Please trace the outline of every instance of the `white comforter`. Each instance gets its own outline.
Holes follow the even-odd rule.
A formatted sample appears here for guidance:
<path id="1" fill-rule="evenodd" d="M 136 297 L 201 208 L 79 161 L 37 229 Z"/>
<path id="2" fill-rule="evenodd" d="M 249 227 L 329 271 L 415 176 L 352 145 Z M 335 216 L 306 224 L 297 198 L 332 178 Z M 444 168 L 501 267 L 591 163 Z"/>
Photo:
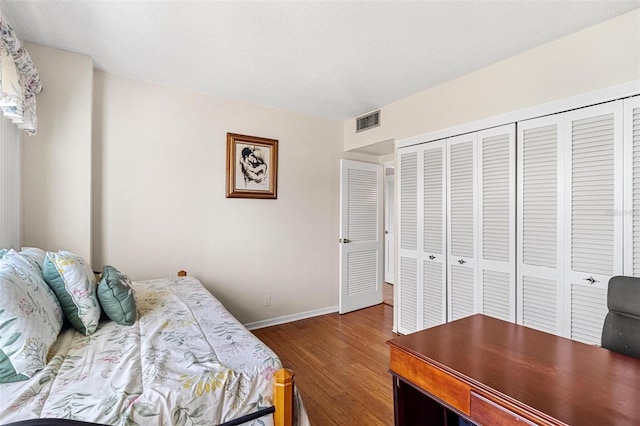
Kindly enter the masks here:
<path id="1" fill-rule="evenodd" d="M 49 354 L 49 365 L 28 381 L 0 385 L 0 424 L 26 419 L 44 417 L 66 418 L 115 425 L 208 425 L 222 423 L 272 405 L 272 375 L 282 365 L 276 355 L 245 328 L 196 279 L 189 277 L 173 277 L 165 279 L 134 282 L 138 306 L 138 321 L 132 326 L 122 326 L 110 321 L 103 321 L 94 335 L 86 336 L 69 329 L 62 332 Z M 273 421 L 270 415 L 250 423 L 257 425 L 271 425 Z"/>

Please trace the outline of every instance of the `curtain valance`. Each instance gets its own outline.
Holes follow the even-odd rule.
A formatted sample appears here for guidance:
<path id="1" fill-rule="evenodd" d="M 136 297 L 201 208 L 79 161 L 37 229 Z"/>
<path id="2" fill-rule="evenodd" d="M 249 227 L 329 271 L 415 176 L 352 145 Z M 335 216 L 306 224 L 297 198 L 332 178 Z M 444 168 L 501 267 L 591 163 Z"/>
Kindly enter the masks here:
<path id="1" fill-rule="evenodd" d="M 36 133 L 37 126 L 36 107 L 36 95 L 43 90 L 38 71 L 29 54 L 22 46 L 10 24 L 6 21 L 0 11 L 0 86 L 1 90 L 0 107 L 6 117 L 11 119 L 20 128 L 25 130 L 28 134 L 32 135 Z"/>

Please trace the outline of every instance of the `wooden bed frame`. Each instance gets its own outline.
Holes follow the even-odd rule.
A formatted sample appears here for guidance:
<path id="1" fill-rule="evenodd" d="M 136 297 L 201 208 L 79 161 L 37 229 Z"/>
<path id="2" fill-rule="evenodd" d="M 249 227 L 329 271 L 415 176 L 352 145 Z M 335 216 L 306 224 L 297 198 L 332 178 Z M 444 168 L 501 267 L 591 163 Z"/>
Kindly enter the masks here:
<path id="1" fill-rule="evenodd" d="M 293 426 L 293 398 L 294 374 L 290 369 L 282 368 L 277 371 L 274 375 L 273 392 L 273 402 L 275 410 L 273 414 L 274 422 L 275 426 Z M 176 275 L 181 276 L 187 276 L 187 272 L 182 270 Z"/>

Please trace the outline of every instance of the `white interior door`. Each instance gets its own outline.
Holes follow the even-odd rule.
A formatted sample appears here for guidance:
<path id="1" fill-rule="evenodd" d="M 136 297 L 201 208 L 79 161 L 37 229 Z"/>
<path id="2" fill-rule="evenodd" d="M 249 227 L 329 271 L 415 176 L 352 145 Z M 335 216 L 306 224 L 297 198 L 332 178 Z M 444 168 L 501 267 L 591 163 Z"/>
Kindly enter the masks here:
<path id="1" fill-rule="evenodd" d="M 532 328 L 559 335 L 563 333 L 564 307 L 563 279 L 564 239 L 562 223 L 565 191 L 563 170 L 564 156 L 562 137 L 564 131 L 562 115 L 553 115 L 518 123 L 518 204 L 517 283 L 518 323 Z"/>
<path id="2" fill-rule="evenodd" d="M 388 283 L 395 284 L 394 267 L 395 263 L 394 258 L 394 239 L 394 224 L 395 220 L 394 211 L 394 185 L 395 187 L 394 171 L 392 167 L 385 172 L 385 188 L 384 192 L 385 206 L 385 281 Z"/>
<path id="3" fill-rule="evenodd" d="M 447 188 L 448 240 L 448 320 L 454 320 L 474 314 L 480 311 L 477 281 L 477 259 L 476 246 L 477 238 L 476 215 L 477 192 L 476 157 L 477 133 L 454 137 L 447 140 L 448 182 Z"/>
<path id="4" fill-rule="evenodd" d="M 418 248 L 421 244 L 422 234 L 419 228 L 421 224 L 418 220 L 421 214 L 419 198 L 421 191 L 421 180 L 417 178 L 423 168 L 422 157 L 418 155 L 421 149 L 418 145 L 398 150 L 398 173 L 396 177 L 398 190 L 397 196 L 398 210 L 398 234 L 396 286 L 396 298 L 394 302 L 394 307 L 397 313 L 397 331 L 405 335 L 419 330 L 419 315 L 422 311 L 422 299 L 417 295 L 422 289 L 421 275 Z"/>
<path id="5" fill-rule="evenodd" d="M 515 272 L 515 125 L 511 124 L 478 132 L 478 224 L 477 228 L 479 246 L 477 251 L 478 265 L 479 296 L 482 313 L 512 322 L 516 321 Z"/>
<path id="6" fill-rule="evenodd" d="M 565 301 L 570 303 L 565 312 L 565 335 L 573 339 L 592 344 L 599 344 L 604 320 L 607 310 L 607 284 L 612 276 L 622 274 L 622 213 L 623 208 L 622 189 L 622 156 L 623 152 L 622 127 L 622 101 L 616 101 L 567 113 L 565 156 L 567 169 L 565 185 L 565 192 L 571 195 L 566 198 L 566 221 L 565 234 L 566 248 Z"/>
<path id="7" fill-rule="evenodd" d="M 422 270 L 421 274 L 422 282 L 422 323 L 420 328 L 426 328 L 438 325 L 446 322 L 446 295 L 447 269 L 446 254 L 446 167 L 446 144 L 444 140 L 426 143 L 421 154 L 423 162 L 422 193 L 422 251 L 421 262 Z"/>
<path id="8" fill-rule="evenodd" d="M 640 95 L 624 100 L 624 117 L 623 121 L 624 129 L 624 203 L 624 275 L 640 277 Z"/>
<path id="9" fill-rule="evenodd" d="M 382 286 L 383 282 L 383 243 L 383 169 L 381 165 L 347 160 L 341 160 L 340 225 L 340 287 L 339 310 L 341 314 L 381 303 L 383 296 Z"/>

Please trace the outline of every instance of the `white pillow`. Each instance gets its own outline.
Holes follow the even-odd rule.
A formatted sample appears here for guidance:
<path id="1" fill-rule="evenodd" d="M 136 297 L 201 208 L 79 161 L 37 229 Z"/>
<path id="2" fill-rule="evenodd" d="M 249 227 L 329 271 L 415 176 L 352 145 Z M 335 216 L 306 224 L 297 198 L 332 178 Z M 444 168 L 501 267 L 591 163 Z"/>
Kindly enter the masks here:
<path id="1" fill-rule="evenodd" d="M 0 383 L 10 382 L 27 379 L 46 366 L 47 354 L 52 344 L 56 340 L 61 328 L 63 319 L 61 308 L 55 296 L 43 279 L 41 273 L 28 258 L 10 249 L 0 261 L 0 341 Z"/>
<path id="2" fill-rule="evenodd" d="M 24 256 L 29 260 L 37 264 L 39 270 L 42 272 L 44 261 L 45 255 L 45 251 L 39 248 L 31 247 L 22 247 L 20 254 Z"/>

